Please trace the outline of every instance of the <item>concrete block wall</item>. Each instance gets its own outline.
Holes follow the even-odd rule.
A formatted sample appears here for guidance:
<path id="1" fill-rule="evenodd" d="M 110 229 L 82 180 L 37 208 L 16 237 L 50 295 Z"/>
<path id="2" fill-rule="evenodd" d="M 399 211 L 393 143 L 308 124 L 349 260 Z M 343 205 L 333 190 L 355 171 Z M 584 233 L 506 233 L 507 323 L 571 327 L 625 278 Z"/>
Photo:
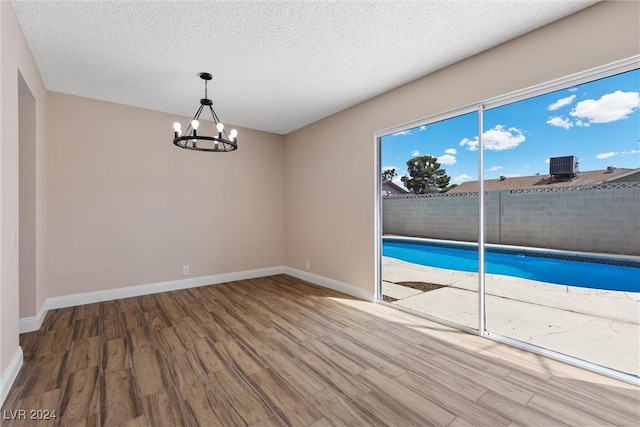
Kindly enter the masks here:
<path id="1" fill-rule="evenodd" d="M 470 241 L 476 241 L 478 234 L 478 195 L 469 194 L 452 197 L 440 197 L 436 195 L 384 197 L 382 203 L 383 233 L 451 240 Z"/>
<path id="2" fill-rule="evenodd" d="M 640 183 L 567 188 L 550 191 L 525 190 L 490 192 L 485 195 L 486 242 L 491 243 L 580 251 L 633 255 L 640 255 Z M 383 233 L 463 241 L 478 241 L 478 198 L 476 192 L 457 195 L 412 195 L 383 197 Z"/>

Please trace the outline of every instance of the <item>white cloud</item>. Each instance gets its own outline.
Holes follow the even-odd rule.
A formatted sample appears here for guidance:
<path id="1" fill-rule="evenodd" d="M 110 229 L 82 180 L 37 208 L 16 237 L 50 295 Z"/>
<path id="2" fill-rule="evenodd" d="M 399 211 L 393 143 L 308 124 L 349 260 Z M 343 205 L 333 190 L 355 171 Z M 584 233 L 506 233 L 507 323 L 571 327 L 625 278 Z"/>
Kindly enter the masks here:
<path id="1" fill-rule="evenodd" d="M 551 104 L 546 108 L 550 111 L 554 111 L 559 109 L 564 106 L 569 105 L 573 102 L 576 96 L 577 95 L 570 95 L 570 96 L 563 98 L 562 98 L 558 100 L 552 104 Z"/>
<path id="2" fill-rule="evenodd" d="M 411 155 L 412 157 L 416 157 L 420 155 L 420 152 L 416 150 L 412 152 Z"/>
<path id="3" fill-rule="evenodd" d="M 599 100 L 589 99 L 578 102 L 570 114 L 588 123 L 607 123 L 625 119 L 637 109 L 640 107 L 640 93 L 636 92 L 624 92 L 617 90 L 615 92 L 603 95 Z"/>
<path id="4" fill-rule="evenodd" d="M 598 159 L 605 159 L 616 156 L 623 156 L 635 154 L 640 154 L 640 150 L 629 150 L 631 151 L 613 152 L 600 153 L 596 155 L 597 160 Z"/>
<path id="5" fill-rule="evenodd" d="M 392 134 L 392 136 L 398 136 L 411 134 L 411 129 L 407 129 L 409 130 L 406 130 L 398 132 Z"/>
<path id="6" fill-rule="evenodd" d="M 477 136 L 475 140 L 470 140 L 467 138 L 462 139 L 459 144 L 461 146 L 467 146 L 468 151 L 477 151 L 478 149 L 478 139 Z"/>
<path id="7" fill-rule="evenodd" d="M 420 126 L 419 130 L 422 131 L 426 130 L 426 125 L 421 125 L 423 126 Z"/>
<path id="8" fill-rule="evenodd" d="M 601 153 L 596 155 L 596 158 L 600 159 L 604 159 L 615 156 L 617 154 L 614 152 L 608 152 L 606 153 Z"/>
<path id="9" fill-rule="evenodd" d="M 489 172 L 493 172 L 503 169 L 503 167 L 501 166 L 494 166 L 486 170 Z"/>
<path id="10" fill-rule="evenodd" d="M 579 119 L 574 121 L 574 124 L 579 127 L 590 127 L 590 124 L 587 122 L 583 122 L 583 121 Z"/>
<path id="11" fill-rule="evenodd" d="M 392 180 L 393 183 L 401 187 L 402 188 L 406 188 L 401 180 L 403 176 L 407 175 L 407 170 L 404 168 L 399 168 L 395 166 L 384 166 L 382 171 L 394 168 L 396 169 L 396 174 L 397 174 Z"/>
<path id="12" fill-rule="evenodd" d="M 568 119 L 563 118 L 558 116 L 554 116 L 556 117 L 551 117 L 546 123 L 553 126 L 560 127 L 565 129 L 569 129 L 573 127 L 573 123 Z"/>
<path id="13" fill-rule="evenodd" d="M 567 90 L 570 92 L 576 92 L 578 89 L 579 88 L 573 87 Z"/>
<path id="14" fill-rule="evenodd" d="M 500 125 L 496 125 L 494 128 L 483 133 L 483 140 L 485 148 L 489 150 L 499 151 L 518 147 L 526 139 L 521 130 L 511 126 L 508 130 Z"/>
<path id="15" fill-rule="evenodd" d="M 447 154 L 453 155 L 457 154 L 457 150 L 454 148 L 449 148 L 444 151 L 446 155 Z"/>
<path id="16" fill-rule="evenodd" d="M 482 134 L 483 143 L 486 150 L 499 151 L 516 148 L 523 142 L 527 139 L 526 138 L 520 129 L 514 127 L 506 128 L 502 125 L 496 125 L 494 128 L 486 131 Z M 469 151 L 478 151 L 478 139 L 477 137 L 473 140 L 469 140 L 468 138 L 464 138 L 459 144 L 461 146 L 466 146 Z"/>
<path id="17" fill-rule="evenodd" d="M 464 174 L 463 174 L 453 178 L 454 183 L 455 182 L 457 182 L 459 183 L 471 180 L 472 178 L 471 176 Z"/>
<path id="18" fill-rule="evenodd" d="M 445 154 L 437 158 L 437 161 L 443 165 L 452 165 L 456 164 L 457 160 L 456 160 L 455 156 L 449 154 Z"/>
<path id="19" fill-rule="evenodd" d="M 548 158 L 543 162 L 546 164 L 550 164 L 550 159 Z"/>

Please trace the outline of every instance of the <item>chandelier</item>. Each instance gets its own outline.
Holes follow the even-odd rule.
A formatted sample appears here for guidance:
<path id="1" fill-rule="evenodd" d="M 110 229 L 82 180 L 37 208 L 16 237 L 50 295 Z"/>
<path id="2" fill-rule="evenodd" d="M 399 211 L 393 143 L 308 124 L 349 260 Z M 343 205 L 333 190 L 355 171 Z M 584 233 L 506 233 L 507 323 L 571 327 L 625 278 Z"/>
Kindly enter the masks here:
<path id="1" fill-rule="evenodd" d="M 203 99 L 200 99 L 200 106 L 184 133 L 183 134 L 180 122 L 173 123 L 174 131 L 174 135 L 173 144 L 181 148 L 200 151 L 219 152 L 227 152 L 237 150 L 237 130 L 233 129 L 227 134 L 223 125 L 212 107 L 212 101 L 208 99 L 207 90 L 207 82 L 212 79 L 212 74 L 202 72 L 199 77 L 205 82 L 205 95 Z M 198 131 L 202 125 L 199 119 L 206 106 L 210 112 L 217 131 L 217 136 L 206 136 Z"/>

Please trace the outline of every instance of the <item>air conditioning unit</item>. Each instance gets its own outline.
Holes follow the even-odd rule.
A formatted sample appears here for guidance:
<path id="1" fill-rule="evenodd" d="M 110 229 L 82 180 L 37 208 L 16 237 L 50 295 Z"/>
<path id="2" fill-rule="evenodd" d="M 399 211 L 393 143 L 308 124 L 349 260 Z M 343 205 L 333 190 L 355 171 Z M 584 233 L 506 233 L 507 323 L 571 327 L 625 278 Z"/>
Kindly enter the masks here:
<path id="1" fill-rule="evenodd" d="M 550 168 L 549 175 L 556 177 L 567 177 L 571 178 L 577 175 L 578 171 L 579 162 L 578 157 L 574 156 L 566 156 L 560 157 L 550 158 Z"/>

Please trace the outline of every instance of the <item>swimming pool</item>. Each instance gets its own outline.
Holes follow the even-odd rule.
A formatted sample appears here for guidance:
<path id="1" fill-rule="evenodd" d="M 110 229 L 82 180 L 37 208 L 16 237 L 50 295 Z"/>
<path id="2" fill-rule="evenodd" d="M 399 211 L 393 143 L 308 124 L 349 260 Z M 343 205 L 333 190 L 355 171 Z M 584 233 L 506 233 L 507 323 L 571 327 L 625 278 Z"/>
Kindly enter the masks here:
<path id="1" fill-rule="evenodd" d="M 569 252 L 553 251 L 543 251 L 535 249 L 511 248 L 505 246 L 485 245 L 485 273 L 512 276 L 550 283 L 597 289 L 632 292 L 640 292 L 640 261 L 627 257 L 618 258 L 593 256 Z M 384 237 L 382 247 L 382 255 L 417 264 L 446 269 L 473 272 L 478 272 L 478 258 L 477 245 L 435 241 L 428 239 L 401 239 Z"/>

